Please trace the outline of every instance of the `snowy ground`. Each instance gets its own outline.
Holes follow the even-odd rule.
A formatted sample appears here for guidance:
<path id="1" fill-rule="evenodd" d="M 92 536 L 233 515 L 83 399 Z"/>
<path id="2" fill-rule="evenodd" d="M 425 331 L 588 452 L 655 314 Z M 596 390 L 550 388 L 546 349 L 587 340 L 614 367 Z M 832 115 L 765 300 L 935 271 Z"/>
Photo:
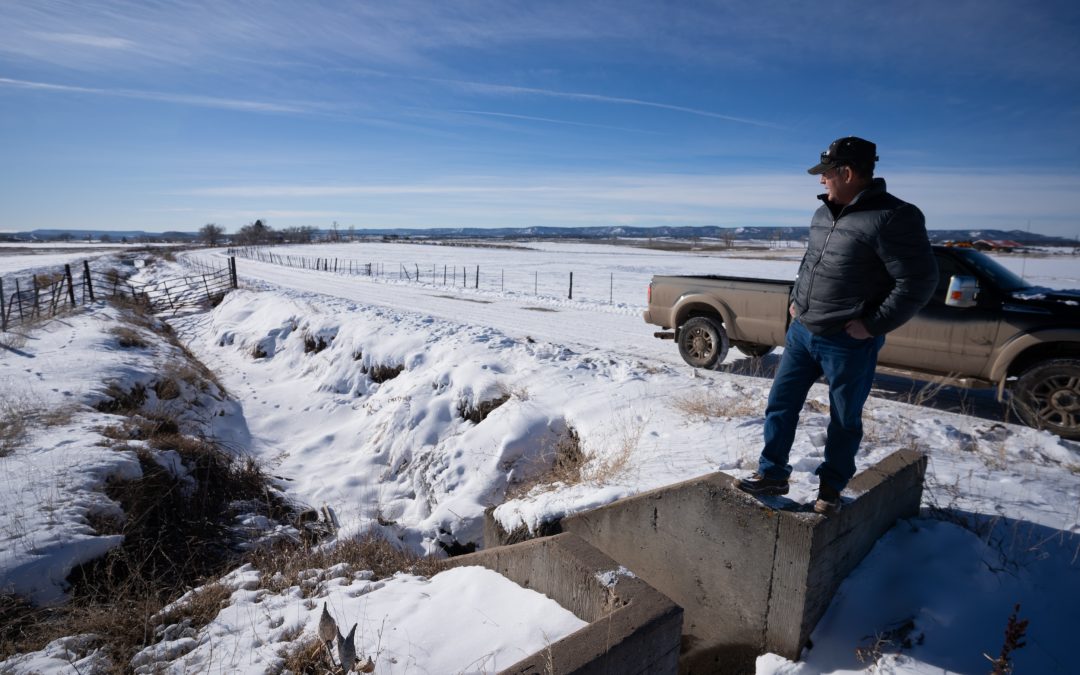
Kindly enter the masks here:
<path id="1" fill-rule="evenodd" d="M 220 438 L 253 454 L 280 476 L 292 498 L 314 506 L 330 505 L 338 514 L 346 534 L 374 527 L 420 551 L 480 541 L 482 511 L 492 505 L 505 528 L 526 526 L 717 469 L 742 474 L 756 464 L 768 378 L 749 374 L 748 362 L 733 352 L 725 372 L 695 372 L 683 364 L 671 342 L 656 341 L 640 317 L 648 279 L 655 273 L 708 273 L 791 278 L 801 252 L 797 248 L 732 255 L 663 252 L 605 245 L 529 243 L 526 248 L 473 248 L 402 244 L 361 244 L 274 248 L 274 254 L 373 262 L 374 278 L 327 273 L 238 259 L 241 287 L 213 311 L 171 321 L 184 343 L 215 372 L 234 400 L 205 421 Z M 1028 645 L 1015 654 L 1018 673 L 1075 671 L 1067 637 L 1080 628 L 1080 608 L 1060 599 L 1080 597 L 1080 446 L 1034 430 L 874 396 L 867 407 L 867 438 L 859 467 L 874 463 L 897 448 L 917 445 L 931 455 L 924 504 L 969 522 L 969 528 L 924 518 L 896 525 L 845 583 L 812 637 L 814 647 L 798 665 L 767 655 L 758 660 L 758 673 L 834 673 L 870 671 L 854 652 L 882 635 L 912 644 L 881 658 L 879 672 L 982 672 L 988 670 L 983 653 L 997 654 L 1008 614 L 1017 601 L 1030 622 Z M 87 512 L 110 507 L 98 489 L 105 476 L 130 470 L 121 457 L 89 452 L 100 413 L 83 412 L 64 425 L 31 435 L 24 448 L 0 460 L 5 479 L 5 539 L 0 545 L 0 581 L 9 588 L 55 600 L 69 565 L 114 544 L 81 526 Z M 141 372 L 96 323 L 107 323 L 109 309 L 99 308 L 33 332 L 20 347 L 0 353 L 0 386 L 48 407 L 91 401 L 102 381 Z M 273 629 L 251 618 L 254 604 L 237 581 L 233 612 L 188 639 L 198 644 L 173 669 L 202 668 L 204 651 L 250 655 L 244 663 L 220 660 L 213 667 L 261 673 L 267 662 L 252 641 Z M 822 457 L 816 433 L 827 423 L 827 391 L 817 387 L 794 447 L 793 500 L 809 499 L 817 487 L 811 472 Z M 581 482 L 506 499 L 506 491 L 544 471 L 568 428 L 576 431 L 588 461 Z M 448 671 L 422 660 L 417 649 L 384 644 L 384 672 L 491 672 L 516 660 L 507 654 L 460 650 Z M 348 625 L 364 616 L 364 632 L 417 598 L 382 601 L 355 575 L 330 586 Z M 1006 257 L 1001 262 L 1038 284 L 1080 288 L 1080 269 L 1074 256 Z M 279 598 L 284 623 L 313 628 L 317 612 L 295 599 Z M 72 672 L 45 668 L 47 654 L 9 665 L 17 672 Z M 401 577 L 386 588 L 431 588 L 442 574 L 429 581 Z M 466 418 L 468 411 L 501 400 L 480 423 Z M 201 261 L 223 261 L 221 251 L 191 254 Z M 439 623 L 420 618 L 421 628 L 439 633 Z M 495 599 L 475 611 L 488 614 L 503 602 Z M 157 267 L 145 273 L 175 276 L 178 270 Z M 574 299 L 567 298 L 570 271 L 574 273 Z M 77 469 L 65 453 L 82 452 Z M 458 283 L 442 283 L 444 266 Z M 970 530 L 996 524 L 980 538 Z"/>

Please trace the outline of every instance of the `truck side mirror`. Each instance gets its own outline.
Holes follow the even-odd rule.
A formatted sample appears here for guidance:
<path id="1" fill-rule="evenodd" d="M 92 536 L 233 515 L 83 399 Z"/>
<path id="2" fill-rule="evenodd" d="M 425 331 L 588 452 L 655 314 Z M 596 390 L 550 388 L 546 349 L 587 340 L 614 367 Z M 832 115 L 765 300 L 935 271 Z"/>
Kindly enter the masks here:
<path id="1" fill-rule="evenodd" d="M 977 279 L 975 277 L 954 275 L 950 278 L 950 282 L 944 303 L 948 306 L 960 308 L 966 308 L 975 306 L 979 288 Z"/>

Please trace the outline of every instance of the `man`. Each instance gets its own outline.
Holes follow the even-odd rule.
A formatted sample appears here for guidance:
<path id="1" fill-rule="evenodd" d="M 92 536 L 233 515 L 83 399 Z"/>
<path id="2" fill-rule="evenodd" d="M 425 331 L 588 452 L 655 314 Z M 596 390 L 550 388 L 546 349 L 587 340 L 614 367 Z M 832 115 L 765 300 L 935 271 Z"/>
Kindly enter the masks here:
<path id="1" fill-rule="evenodd" d="M 758 495 L 786 495 L 792 469 L 788 462 L 799 416 L 810 387 L 823 374 L 829 386 L 830 413 L 823 462 L 815 472 L 819 477 L 819 489 L 814 511 L 828 516 L 840 510 L 840 494 L 856 471 L 854 459 L 862 437 L 862 409 L 871 387 L 878 354 L 887 333 L 905 323 L 928 301 L 937 283 L 937 270 L 920 209 L 887 193 L 884 179 L 873 177 L 877 157 L 875 143 L 856 137 L 844 137 L 833 142 L 808 173 L 819 176 L 826 192 L 818 197 L 824 202 L 812 218 L 808 245 L 793 288 L 789 311 L 793 319 L 787 332 L 785 349 L 769 395 L 764 428 L 764 445 L 757 473 L 736 483 L 741 490 Z"/>

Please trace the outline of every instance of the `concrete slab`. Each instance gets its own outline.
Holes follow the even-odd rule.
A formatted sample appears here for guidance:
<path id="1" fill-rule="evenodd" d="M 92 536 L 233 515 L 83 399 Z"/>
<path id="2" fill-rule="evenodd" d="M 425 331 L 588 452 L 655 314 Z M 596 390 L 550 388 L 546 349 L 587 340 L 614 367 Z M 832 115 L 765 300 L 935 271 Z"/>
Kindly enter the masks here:
<path id="1" fill-rule="evenodd" d="M 544 593 L 590 625 L 501 671 L 502 675 L 623 673 L 630 674 L 675 674 L 678 669 L 683 610 L 640 578 L 618 573 L 619 564 L 574 534 L 563 534 L 448 559 L 444 564 L 448 567 L 479 565 L 498 572 L 522 586 Z"/>

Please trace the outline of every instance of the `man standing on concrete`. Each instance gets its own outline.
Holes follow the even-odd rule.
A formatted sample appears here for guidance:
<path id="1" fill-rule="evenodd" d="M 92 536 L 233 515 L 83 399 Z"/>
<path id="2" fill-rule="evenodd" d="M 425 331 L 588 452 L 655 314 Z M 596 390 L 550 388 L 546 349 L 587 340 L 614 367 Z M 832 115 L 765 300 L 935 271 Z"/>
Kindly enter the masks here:
<path id="1" fill-rule="evenodd" d="M 862 438 L 862 410 L 872 384 L 878 353 L 888 332 L 904 324 L 928 301 L 937 283 L 937 270 L 920 209 L 887 193 L 884 179 L 873 176 L 877 156 L 875 143 L 856 137 L 844 137 L 833 142 L 808 173 L 819 176 L 826 192 L 818 197 L 824 202 L 812 218 L 808 245 L 793 288 L 789 312 L 793 318 L 786 336 L 785 349 L 769 395 L 764 428 L 764 445 L 757 473 L 736 483 L 739 488 L 754 495 L 786 495 L 791 468 L 788 461 L 800 413 L 810 388 L 823 374 L 829 386 L 830 416 L 822 464 L 816 470 L 820 483 L 814 511 L 828 515 L 840 511 L 840 494 L 856 471 L 854 459 Z"/>

